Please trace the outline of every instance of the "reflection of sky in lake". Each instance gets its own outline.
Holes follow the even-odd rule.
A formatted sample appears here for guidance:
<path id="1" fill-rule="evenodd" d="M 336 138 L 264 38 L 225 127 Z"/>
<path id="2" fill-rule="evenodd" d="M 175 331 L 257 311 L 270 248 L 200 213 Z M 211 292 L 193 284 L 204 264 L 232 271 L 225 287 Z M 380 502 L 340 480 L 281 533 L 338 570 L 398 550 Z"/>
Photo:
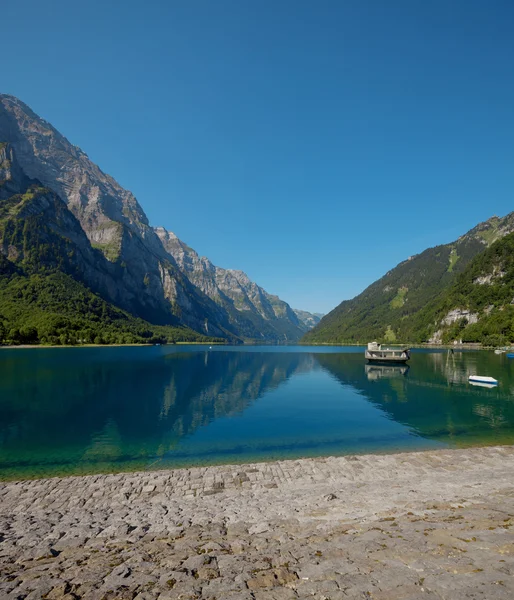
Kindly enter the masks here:
<path id="1" fill-rule="evenodd" d="M 484 352 L 454 353 L 414 351 L 409 367 L 366 365 L 361 348 L 231 347 L 156 347 L 1 350 L 0 360 L 0 476 L 7 477 L 140 469 L 367 452 L 379 452 L 479 444 L 510 443 L 514 429 L 511 364 L 505 356 Z M 467 381 L 469 374 L 491 375 L 501 381 L 497 389 L 472 388 Z"/>

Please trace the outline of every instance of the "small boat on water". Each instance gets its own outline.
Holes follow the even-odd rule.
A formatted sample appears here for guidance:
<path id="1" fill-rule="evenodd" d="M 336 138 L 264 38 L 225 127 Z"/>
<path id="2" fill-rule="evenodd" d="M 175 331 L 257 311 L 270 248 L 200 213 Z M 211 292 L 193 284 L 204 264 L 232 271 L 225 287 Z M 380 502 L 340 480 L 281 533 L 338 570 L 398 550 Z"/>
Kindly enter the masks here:
<path id="1" fill-rule="evenodd" d="M 507 353 L 506 356 L 508 358 L 514 358 L 514 353 Z"/>
<path id="2" fill-rule="evenodd" d="M 498 385 L 498 381 L 495 379 L 491 377 L 486 376 L 470 375 L 468 381 L 472 384 L 484 384 L 492 386 L 497 385 Z"/>
<path id="3" fill-rule="evenodd" d="M 372 342 L 367 344 L 367 348 L 365 351 L 365 357 L 369 363 L 406 363 L 410 358 L 410 348 L 390 348 L 384 347 L 376 342 Z"/>

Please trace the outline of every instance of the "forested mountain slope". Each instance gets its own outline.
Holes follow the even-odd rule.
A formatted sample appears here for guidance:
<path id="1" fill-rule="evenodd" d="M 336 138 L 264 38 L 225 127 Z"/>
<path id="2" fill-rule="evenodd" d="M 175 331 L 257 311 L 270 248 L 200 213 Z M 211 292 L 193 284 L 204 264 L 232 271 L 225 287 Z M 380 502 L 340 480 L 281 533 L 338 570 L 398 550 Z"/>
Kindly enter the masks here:
<path id="1" fill-rule="evenodd" d="M 345 301 L 324 317 L 316 327 L 305 335 L 302 341 L 310 343 L 366 342 L 371 340 L 388 341 L 421 341 L 427 334 L 417 317 L 420 311 L 437 298 L 454 283 L 457 276 L 464 271 L 472 259 L 481 253 L 493 242 L 514 231 L 514 212 L 502 218 L 494 217 L 478 225 L 454 242 L 430 248 L 402 262 L 352 300 Z"/>
<path id="2" fill-rule="evenodd" d="M 427 305 L 419 314 L 417 320 L 417 327 L 422 337 L 435 342 L 451 343 L 455 341 L 470 342 L 478 342 L 485 345 L 498 346 L 514 343 L 514 232 L 498 240 L 471 261 L 464 271 L 457 278 L 453 285 L 438 298 Z"/>

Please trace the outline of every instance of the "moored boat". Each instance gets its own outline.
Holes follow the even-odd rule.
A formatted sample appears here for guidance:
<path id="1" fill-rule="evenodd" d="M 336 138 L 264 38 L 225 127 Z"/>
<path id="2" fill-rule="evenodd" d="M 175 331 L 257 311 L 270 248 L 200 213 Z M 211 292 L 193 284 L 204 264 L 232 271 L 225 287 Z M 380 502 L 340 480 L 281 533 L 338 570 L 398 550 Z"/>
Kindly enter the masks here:
<path id="1" fill-rule="evenodd" d="M 497 385 L 498 381 L 495 379 L 491 377 L 486 376 L 470 375 L 468 379 L 469 383 L 478 383 L 490 385 Z"/>
<path id="2" fill-rule="evenodd" d="M 372 342 L 367 344 L 367 348 L 365 351 L 365 357 L 369 363 L 406 363 L 410 358 L 410 348 L 390 348 L 384 347 L 376 342 Z"/>

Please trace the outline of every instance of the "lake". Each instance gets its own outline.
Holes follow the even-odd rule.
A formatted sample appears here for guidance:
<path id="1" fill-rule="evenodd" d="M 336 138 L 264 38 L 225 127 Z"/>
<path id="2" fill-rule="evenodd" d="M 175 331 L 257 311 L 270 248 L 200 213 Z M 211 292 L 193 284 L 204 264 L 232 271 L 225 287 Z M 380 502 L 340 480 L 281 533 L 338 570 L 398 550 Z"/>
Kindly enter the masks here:
<path id="1" fill-rule="evenodd" d="M 167 468 L 360 453 L 377 453 L 480 445 L 509 444 L 514 440 L 514 361 L 487 351 L 458 352 L 413 350 L 410 366 L 366 366 L 362 347 L 322 347 L 194 346 L 4 349 L 0 350 L 0 479 L 6 479 Z M 498 378 L 499 386 L 490 390 L 468 384 L 470 373 Z"/>

